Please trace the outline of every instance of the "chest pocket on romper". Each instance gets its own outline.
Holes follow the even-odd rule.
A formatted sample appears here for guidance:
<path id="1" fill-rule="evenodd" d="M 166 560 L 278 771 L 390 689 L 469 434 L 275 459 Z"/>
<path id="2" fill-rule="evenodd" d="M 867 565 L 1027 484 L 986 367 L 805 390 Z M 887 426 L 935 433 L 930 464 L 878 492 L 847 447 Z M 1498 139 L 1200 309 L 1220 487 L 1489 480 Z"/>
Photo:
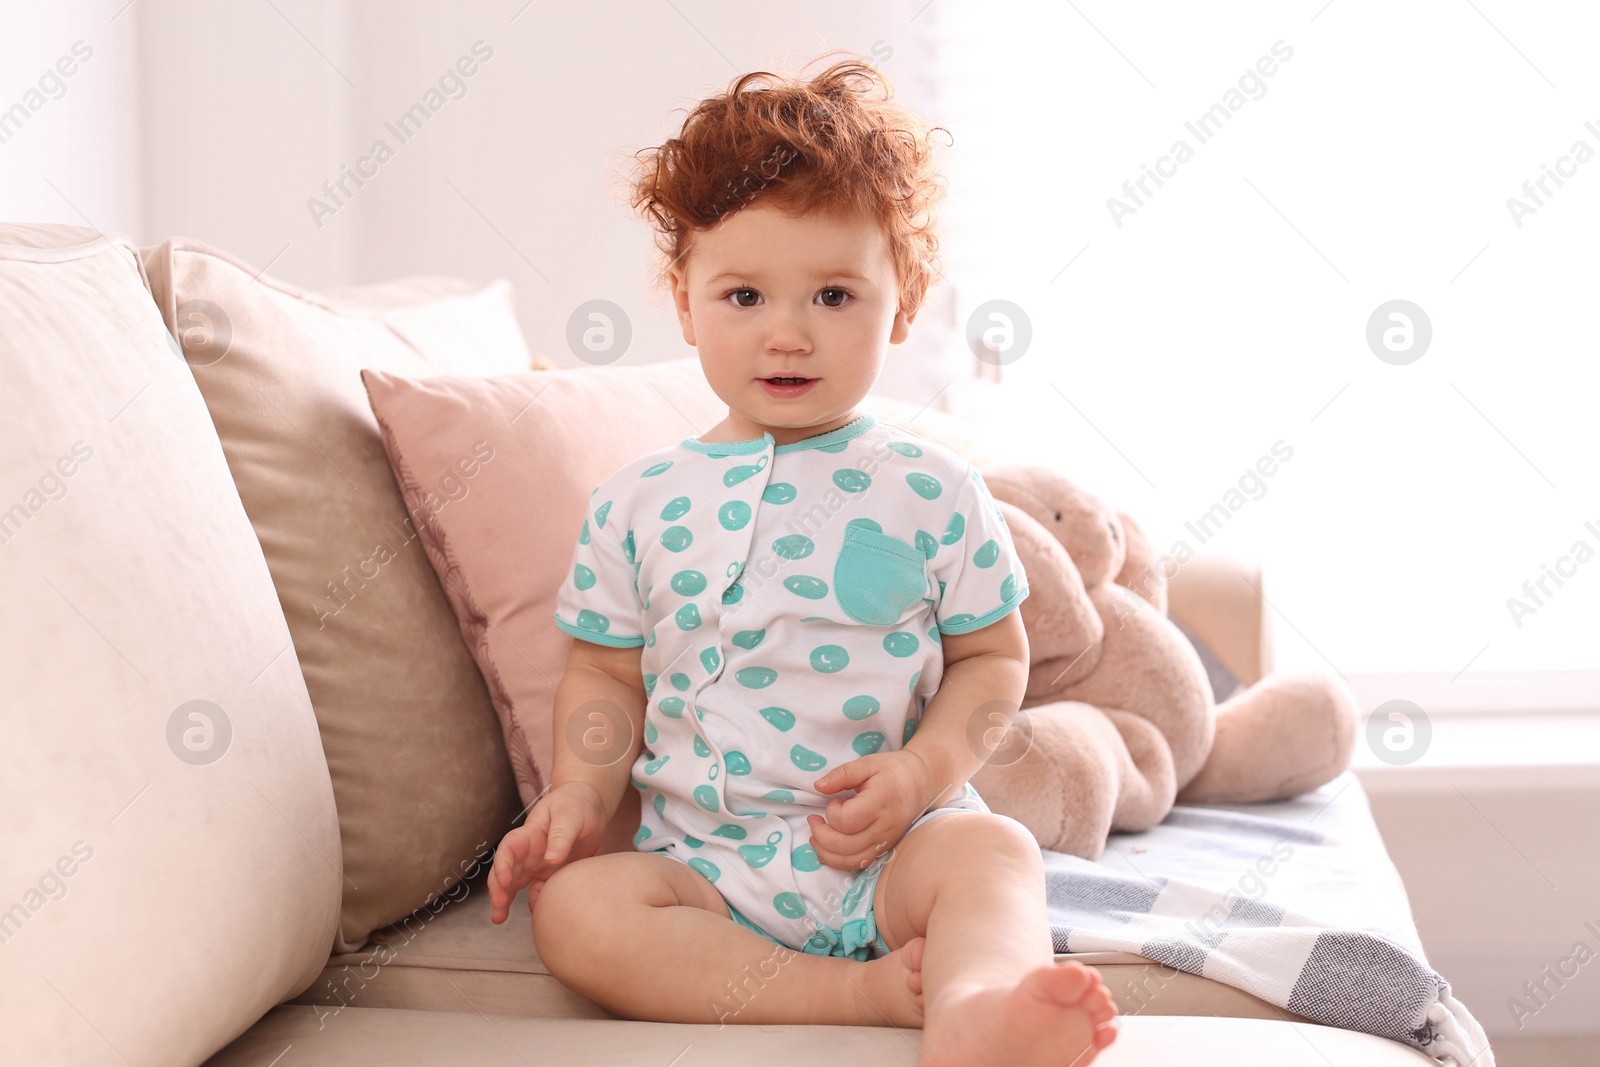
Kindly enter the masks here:
<path id="1" fill-rule="evenodd" d="M 867 527 L 852 525 L 846 527 L 842 546 L 833 571 L 834 592 L 839 605 L 851 619 L 871 625 L 891 625 L 899 621 L 908 609 L 925 598 L 927 590 L 926 556 L 916 547 L 891 536 Z"/>

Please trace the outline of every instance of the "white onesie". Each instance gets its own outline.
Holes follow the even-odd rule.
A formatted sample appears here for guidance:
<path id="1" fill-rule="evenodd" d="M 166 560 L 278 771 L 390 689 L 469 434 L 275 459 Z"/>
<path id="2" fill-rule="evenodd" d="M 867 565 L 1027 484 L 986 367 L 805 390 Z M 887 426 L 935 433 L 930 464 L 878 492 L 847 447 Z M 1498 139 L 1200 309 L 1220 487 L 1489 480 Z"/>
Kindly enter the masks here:
<path id="1" fill-rule="evenodd" d="M 770 433 L 743 441 L 706 443 L 692 437 L 628 462 L 593 490 L 570 570 L 558 594 L 555 625 L 575 637 L 611 647 L 643 647 L 641 665 L 647 699 L 644 740 L 630 779 L 643 794 L 636 850 L 662 852 L 696 869 L 717 887 L 736 920 L 775 942 L 809 953 L 865 959 L 888 953 L 872 914 L 872 890 L 889 852 L 859 872 L 828 867 L 816 855 L 806 817 L 854 791 L 817 792 L 812 784 L 828 770 L 873 752 L 899 750 L 909 740 L 942 678 L 941 634 L 964 634 L 991 624 L 1018 606 L 1030 592 L 1005 521 L 976 468 L 945 447 L 868 413 L 831 431 L 779 446 Z M 911 828 L 940 814 L 990 810 L 968 782 L 964 796 L 922 814 Z"/>

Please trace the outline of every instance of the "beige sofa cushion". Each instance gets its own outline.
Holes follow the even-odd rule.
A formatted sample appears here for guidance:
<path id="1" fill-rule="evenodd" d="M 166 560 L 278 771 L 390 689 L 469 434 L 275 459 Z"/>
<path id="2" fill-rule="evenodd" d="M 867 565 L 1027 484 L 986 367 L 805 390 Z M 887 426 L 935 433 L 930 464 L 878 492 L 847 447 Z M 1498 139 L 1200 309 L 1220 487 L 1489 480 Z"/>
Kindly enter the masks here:
<path id="1" fill-rule="evenodd" d="M 601 1063 L 611 1067 L 660 1067 L 677 1064 L 699 1067 L 807 1067 L 819 1063 L 861 1064 L 876 1067 L 928 1067 L 920 1053 L 923 1031 L 882 1026 L 864 1027 L 651 1022 L 528 1018 L 479 1011 L 464 997 L 459 1009 L 447 1012 L 401 1011 L 351 1007 L 329 1024 L 314 1007 L 285 1005 L 272 1012 L 248 1034 L 210 1061 L 207 1067 L 262 1067 L 291 1045 L 298 1062 L 318 1064 L 384 1063 L 387 1067 L 427 1067 L 443 1063 L 470 1063 L 481 1067 L 576 1067 Z M 1406 1045 L 1366 1033 L 1287 1021 L 1142 1015 L 1122 1017 L 1116 1042 L 1093 1062 L 1113 1067 L 1353 1067 L 1437 1067 L 1437 1061 Z"/>
<path id="2" fill-rule="evenodd" d="M 346 876 L 337 949 L 356 951 L 372 931 L 418 908 L 453 885 L 466 867 L 496 844 L 520 809 L 492 705 L 396 489 L 359 376 L 369 366 L 397 375 L 488 374 L 526 369 L 530 358 L 513 316 L 508 284 L 416 277 L 319 295 L 288 285 L 202 243 L 180 238 L 143 251 L 160 314 L 183 342 L 183 353 L 215 424 L 240 496 L 263 548 L 315 710 L 337 802 Z M 210 624 L 226 629 L 227 613 L 220 611 Z"/>
<path id="3" fill-rule="evenodd" d="M 542 1017 L 615 1019 L 613 1014 L 559 982 L 541 960 L 531 936 L 526 887 L 512 903 L 507 923 L 493 924 L 485 870 L 460 883 L 439 905 L 374 933 L 372 943 L 361 952 L 330 956 L 322 976 L 292 1002 L 318 1006 L 326 1025 L 333 1025 L 351 1006 L 425 1010 L 447 1012 L 465 1010 L 464 1000 L 485 1013 Z M 1075 960 L 1099 970 L 1121 1014 L 1197 1015 L 1311 1021 L 1221 981 L 1187 973 L 1147 958 L 1126 952 L 1056 953 L 1057 962 Z"/>
<path id="4" fill-rule="evenodd" d="M 341 852 L 333 792 L 308 696 L 267 566 L 191 373 L 176 356 L 142 275 L 138 250 L 124 239 L 74 227 L 0 225 L 0 588 L 0 678 L 4 678 L 5 735 L 0 750 L 0 1004 L 0 1062 L 194 1064 L 250 1027 L 262 1014 L 310 984 L 322 969 L 338 920 Z"/>

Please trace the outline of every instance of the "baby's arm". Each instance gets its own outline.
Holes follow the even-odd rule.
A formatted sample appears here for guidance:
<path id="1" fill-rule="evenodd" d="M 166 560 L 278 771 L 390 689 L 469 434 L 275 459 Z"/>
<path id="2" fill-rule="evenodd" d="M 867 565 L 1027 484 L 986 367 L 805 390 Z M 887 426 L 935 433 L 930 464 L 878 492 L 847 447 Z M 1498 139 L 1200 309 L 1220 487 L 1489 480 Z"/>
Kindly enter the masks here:
<path id="1" fill-rule="evenodd" d="M 923 711 L 922 720 L 904 750 L 916 754 L 928 768 L 926 809 L 938 806 L 960 795 L 967 781 L 986 763 L 992 751 L 1004 741 L 1005 730 L 1025 697 L 1030 651 L 1020 611 L 1015 609 L 987 627 L 965 634 L 942 636 L 944 670 L 938 690 Z"/>
<path id="2" fill-rule="evenodd" d="M 553 719 L 553 763 L 551 787 L 578 780 L 592 785 L 602 798 L 607 822 L 613 817 L 629 784 L 629 775 L 641 743 L 647 699 L 642 676 L 642 646 L 608 647 L 577 638 L 572 644 L 566 668 L 556 692 Z"/>

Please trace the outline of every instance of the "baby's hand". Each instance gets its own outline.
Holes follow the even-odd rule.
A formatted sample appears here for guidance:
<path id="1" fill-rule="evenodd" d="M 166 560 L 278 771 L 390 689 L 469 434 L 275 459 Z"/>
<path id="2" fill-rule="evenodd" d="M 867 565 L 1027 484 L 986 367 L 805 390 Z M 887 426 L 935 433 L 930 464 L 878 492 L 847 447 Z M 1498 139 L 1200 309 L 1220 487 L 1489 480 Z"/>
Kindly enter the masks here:
<path id="1" fill-rule="evenodd" d="M 603 800 L 594 786 L 585 782 L 566 782 L 554 787 L 537 801 L 524 823 L 508 832 L 497 847 L 488 880 L 491 903 L 491 922 L 498 925 L 507 919 L 511 902 L 524 886 L 532 886 L 527 899 L 530 914 L 546 882 L 557 869 L 577 860 L 593 856 L 598 850 L 607 823 Z"/>
<path id="2" fill-rule="evenodd" d="M 835 767 L 814 783 L 818 792 L 831 793 L 854 787 L 858 793 L 849 799 L 833 798 L 826 810 L 826 816 L 808 815 L 813 835 L 811 840 L 819 859 L 828 866 L 846 870 L 863 870 L 901 839 L 909 827 L 925 810 L 924 796 L 930 791 L 928 765 L 915 753 L 901 750 L 871 754 Z"/>

